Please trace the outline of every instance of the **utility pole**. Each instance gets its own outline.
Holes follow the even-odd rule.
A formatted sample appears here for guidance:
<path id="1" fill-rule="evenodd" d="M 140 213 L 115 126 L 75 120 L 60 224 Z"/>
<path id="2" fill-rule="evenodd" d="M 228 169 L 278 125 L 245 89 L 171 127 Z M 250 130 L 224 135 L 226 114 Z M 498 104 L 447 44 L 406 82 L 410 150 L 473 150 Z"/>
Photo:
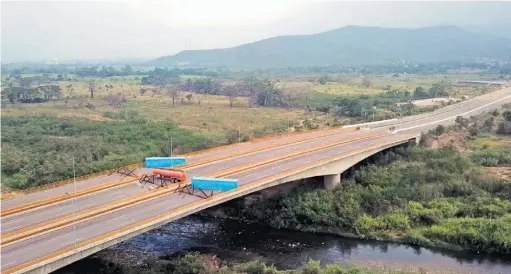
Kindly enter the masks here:
<path id="1" fill-rule="evenodd" d="M 170 158 L 171 164 L 171 169 L 173 166 L 173 157 L 172 159 L 173 155 L 173 139 L 171 136 L 170 143 L 170 154 L 171 160 Z"/>
<path id="2" fill-rule="evenodd" d="M 73 228 L 74 246 L 75 252 L 77 247 L 76 226 L 76 219 L 75 221 L 76 215 L 76 209 L 75 205 L 76 193 L 76 181 L 75 162 L 75 158 L 73 155 L 73 184 L 74 192 L 72 201 L 73 213 L 73 221 L 74 219 Z"/>

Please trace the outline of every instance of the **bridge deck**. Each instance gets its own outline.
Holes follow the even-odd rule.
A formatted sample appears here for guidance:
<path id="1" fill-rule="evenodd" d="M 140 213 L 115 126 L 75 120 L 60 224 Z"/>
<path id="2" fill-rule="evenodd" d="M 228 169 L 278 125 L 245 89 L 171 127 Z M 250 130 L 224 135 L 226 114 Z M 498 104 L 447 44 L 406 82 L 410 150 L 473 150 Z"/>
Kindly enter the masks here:
<path id="1" fill-rule="evenodd" d="M 196 201 L 203 200 L 206 204 L 208 201 L 201 198 L 180 193 L 173 193 L 139 204 L 135 205 L 97 217 L 91 220 L 79 223 L 75 227 L 71 226 L 10 245 L 2 248 L 2 254 L 3 262 L 7 263 L 15 261 L 17 265 L 56 251 L 63 248 L 73 246 L 75 238 L 80 242 L 96 237 L 134 223 L 139 222 L 154 216 L 157 216 L 173 209 L 179 208 Z M 287 159 L 268 166 L 264 166 L 232 176 L 234 178 L 240 179 L 240 185 L 246 185 L 261 179 L 270 177 L 306 164 L 322 160 L 357 149 L 368 146 L 375 145 L 384 141 L 399 140 L 410 138 L 409 136 L 404 136 L 399 135 L 390 135 L 376 139 L 365 140 L 343 145 L 339 147 Z"/>

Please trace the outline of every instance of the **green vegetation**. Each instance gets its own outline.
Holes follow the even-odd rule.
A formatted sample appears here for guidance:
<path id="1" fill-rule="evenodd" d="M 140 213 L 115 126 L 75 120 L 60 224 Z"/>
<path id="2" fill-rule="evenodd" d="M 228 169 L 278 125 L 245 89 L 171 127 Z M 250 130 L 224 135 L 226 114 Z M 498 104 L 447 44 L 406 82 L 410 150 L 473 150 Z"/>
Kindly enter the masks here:
<path id="1" fill-rule="evenodd" d="M 405 274 L 413 272 L 401 271 L 387 269 L 383 270 L 375 270 L 358 267 L 350 267 L 339 265 L 327 265 L 322 267 L 319 261 L 310 260 L 309 262 L 297 269 L 289 270 L 279 270 L 260 261 L 252 261 L 243 263 L 222 261 L 214 256 L 195 253 L 188 253 L 169 258 L 164 258 L 151 262 L 146 266 L 127 267 L 110 264 L 106 268 L 102 268 L 100 273 L 136 273 L 149 274 L 154 273 L 177 274 L 211 274 L 215 273 L 220 274 L 381 274 Z"/>
<path id="2" fill-rule="evenodd" d="M 134 117 L 128 121 L 97 121 L 44 117 L 2 117 L 2 188 L 21 189 L 37 186 L 72 177 L 73 173 L 72 167 L 73 157 L 76 165 L 76 177 L 129 164 L 142 162 L 144 157 L 169 155 L 170 149 L 170 139 L 173 138 L 174 153 L 183 153 L 206 148 L 216 145 L 211 139 L 180 128 L 170 122 L 150 122 Z"/>
<path id="3" fill-rule="evenodd" d="M 486 149 L 474 151 L 471 155 L 472 160 L 476 163 L 485 166 L 494 166 L 507 165 L 511 164 L 511 148 L 503 148 L 501 149 Z"/>
<path id="4" fill-rule="evenodd" d="M 414 29 L 407 29 L 348 26 L 317 34 L 293 36 L 291 35 L 271 38 L 227 49 L 202 50 L 198 51 L 192 50 L 184 51 L 172 56 L 161 57 L 151 62 L 150 65 L 159 65 L 174 66 L 180 62 L 188 62 L 191 66 L 214 67 L 255 67 L 259 68 L 278 67 L 292 67 L 337 66 L 341 65 L 346 66 L 345 71 L 352 68 L 346 65 L 379 65 L 383 67 L 396 66 L 396 60 L 406 60 L 408 65 L 416 62 L 440 62 L 474 60 L 481 57 L 500 59 L 509 59 L 511 51 L 509 39 L 492 37 L 465 31 L 457 27 L 445 26 Z M 412 69 L 418 69 L 412 65 Z"/>
<path id="5" fill-rule="evenodd" d="M 398 161 L 381 166 L 371 165 L 363 167 L 355 174 L 353 179 L 343 182 L 342 186 L 333 190 L 315 189 L 303 186 L 290 195 L 272 198 L 265 202 L 257 202 L 248 207 L 241 209 L 240 216 L 266 223 L 278 228 L 290 228 L 309 231 L 320 231 L 341 234 L 350 233 L 357 237 L 377 239 L 387 239 L 429 246 L 458 246 L 464 249 L 493 253 L 511 253 L 511 182 L 501 179 L 489 178 L 467 157 L 450 148 L 431 149 L 415 148 L 407 151 L 400 150 L 386 155 L 381 159 Z"/>

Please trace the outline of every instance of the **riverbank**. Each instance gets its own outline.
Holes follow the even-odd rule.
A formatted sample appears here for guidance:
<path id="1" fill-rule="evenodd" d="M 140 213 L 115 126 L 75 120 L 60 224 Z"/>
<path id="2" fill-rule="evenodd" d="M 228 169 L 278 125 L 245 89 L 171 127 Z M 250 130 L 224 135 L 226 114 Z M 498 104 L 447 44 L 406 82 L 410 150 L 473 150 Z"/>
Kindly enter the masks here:
<path id="1" fill-rule="evenodd" d="M 490 176 L 467 156 L 451 147 L 433 148 L 415 148 L 408 150 L 398 150 L 379 155 L 375 160 L 379 165 L 361 166 L 353 175 L 351 179 L 345 180 L 341 186 L 332 190 L 327 190 L 316 187 L 310 182 L 304 182 L 289 193 L 268 198 L 255 195 L 251 197 L 231 202 L 225 205 L 227 215 L 241 217 L 245 220 L 266 224 L 279 229 L 284 228 L 302 231 L 328 233 L 355 238 L 391 241 L 452 250 L 462 250 L 495 254 L 511 254 L 511 181 Z"/>
<path id="2" fill-rule="evenodd" d="M 511 273 L 511 259 L 501 256 L 447 251 L 423 248 L 417 246 L 369 240 L 358 240 L 318 233 L 308 233 L 282 229 L 275 229 L 264 225 L 225 219 L 206 218 L 194 215 L 187 217 L 114 246 L 56 272 L 56 274 L 71 273 L 81 274 L 90 273 L 125 273 L 120 270 L 116 272 L 111 272 L 119 267 L 131 269 L 148 268 L 156 261 L 164 260 L 188 253 L 200 252 L 201 254 L 214 255 L 223 262 L 234 262 L 245 263 L 258 260 L 269 266 L 273 265 L 277 270 L 298 269 L 310 260 L 320 261 L 322 265 L 331 264 L 341 265 L 345 267 L 359 267 L 387 273 L 391 271 L 402 271 L 406 273 L 450 274 L 455 273 L 467 274 L 477 273 L 494 274 Z"/>

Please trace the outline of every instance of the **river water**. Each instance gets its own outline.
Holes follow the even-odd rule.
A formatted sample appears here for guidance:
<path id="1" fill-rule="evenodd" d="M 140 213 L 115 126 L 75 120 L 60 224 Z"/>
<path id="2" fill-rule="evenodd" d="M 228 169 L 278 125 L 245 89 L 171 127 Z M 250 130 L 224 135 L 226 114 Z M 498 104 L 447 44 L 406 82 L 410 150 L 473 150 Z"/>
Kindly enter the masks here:
<path id="1" fill-rule="evenodd" d="M 363 266 L 383 269 L 387 268 L 412 270 L 418 273 L 480 273 L 489 274 L 496 273 L 507 274 L 511 273 L 511 257 L 491 256 L 465 252 L 449 252 L 391 243 L 350 239 L 336 236 L 275 229 L 261 225 L 244 223 L 235 220 L 217 219 L 191 216 L 136 237 L 69 266 L 58 272 L 63 273 L 91 273 L 90 270 L 99 268 L 98 258 L 108 261 L 124 262 L 130 264 L 139 264 L 148 259 L 189 251 L 197 251 L 217 254 L 219 258 L 239 261 L 260 260 L 273 265 L 280 269 L 298 268 L 310 259 L 319 260 L 323 264 L 331 263 Z"/>

